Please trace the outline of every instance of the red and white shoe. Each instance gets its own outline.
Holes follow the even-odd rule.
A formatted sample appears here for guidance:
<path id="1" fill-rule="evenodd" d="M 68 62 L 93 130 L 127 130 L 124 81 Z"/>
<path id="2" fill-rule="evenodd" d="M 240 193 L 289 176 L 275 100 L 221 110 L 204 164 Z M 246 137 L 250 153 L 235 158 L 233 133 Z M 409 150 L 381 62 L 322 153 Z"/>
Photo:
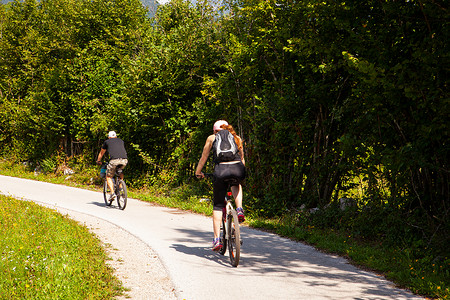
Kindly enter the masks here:
<path id="1" fill-rule="evenodd" d="M 239 207 L 235 210 L 237 211 L 238 219 L 239 223 L 241 223 L 245 221 L 245 217 L 243 208 L 241 207 Z"/>
<path id="2" fill-rule="evenodd" d="M 213 251 L 217 251 L 221 250 L 223 246 L 220 240 L 220 238 L 217 238 L 213 239 L 213 245 L 212 249 Z"/>

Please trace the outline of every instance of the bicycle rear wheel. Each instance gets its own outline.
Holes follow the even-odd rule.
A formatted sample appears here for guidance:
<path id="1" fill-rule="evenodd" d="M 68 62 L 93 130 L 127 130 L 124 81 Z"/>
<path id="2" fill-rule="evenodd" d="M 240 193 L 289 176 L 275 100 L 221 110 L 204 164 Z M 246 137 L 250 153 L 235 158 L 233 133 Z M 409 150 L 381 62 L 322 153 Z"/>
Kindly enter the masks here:
<path id="1" fill-rule="evenodd" d="M 111 206 L 112 202 L 112 201 L 109 200 L 111 194 L 111 190 L 110 190 L 105 177 L 103 188 L 103 195 L 106 206 Z M 113 178 L 112 180 L 114 180 Z"/>
<path id="2" fill-rule="evenodd" d="M 121 210 L 124 210 L 127 204 L 127 188 L 125 182 L 122 180 L 118 180 L 117 189 L 117 193 L 116 193 L 118 205 Z"/>
<path id="3" fill-rule="evenodd" d="M 222 255 L 224 255 L 226 253 L 227 245 L 226 232 L 225 228 L 226 224 L 225 220 L 222 217 L 222 225 L 220 231 L 220 236 L 219 234 L 222 243 L 222 247 L 218 252 Z"/>
<path id="4" fill-rule="evenodd" d="M 228 238 L 228 247 L 231 264 L 235 267 L 237 267 L 239 263 L 240 255 L 240 248 L 241 244 L 240 239 L 240 230 L 237 213 L 233 208 L 230 213 L 232 214 L 227 216 L 227 227 L 229 235 Z"/>

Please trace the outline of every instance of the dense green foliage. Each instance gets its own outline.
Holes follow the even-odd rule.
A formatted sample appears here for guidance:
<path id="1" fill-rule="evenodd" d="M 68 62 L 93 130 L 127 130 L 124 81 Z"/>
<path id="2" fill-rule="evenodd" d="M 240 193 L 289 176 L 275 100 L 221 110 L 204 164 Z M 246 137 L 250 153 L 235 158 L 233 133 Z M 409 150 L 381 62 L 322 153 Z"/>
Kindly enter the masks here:
<path id="1" fill-rule="evenodd" d="M 194 6 L 185 1 L 175 0 L 159 8 L 154 18 L 149 20 L 139 1 L 113 1 L 28 0 L 1 6 L 0 17 L 0 129 L 1 151 L 6 155 L 41 163 L 53 157 L 76 156 L 86 163 L 92 163 L 107 130 L 116 130 L 129 145 L 130 165 L 134 186 L 162 183 L 180 184 L 191 175 L 213 122 L 221 117 L 230 121 L 244 141 L 249 176 L 245 185 L 247 211 L 254 215 L 270 217 L 299 213 L 303 209 L 319 207 L 322 211 L 310 220 L 318 226 L 337 228 L 368 239 L 385 241 L 407 247 L 418 244 L 422 249 L 433 249 L 437 261 L 448 255 L 449 235 L 449 94 L 449 13 L 441 0 L 381 1 L 357 1 L 229 0 L 217 9 L 216 3 L 201 2 Z M 353 199 L 354 214 L 345 219 L 333 209 L 344 196 Z"/>
<path id="2" fill-rule="evenodd" d="M 0 290 L 3 299 L 110 299 L 122 294 L 122 288 L 119 281 L 113 276 L 113 269 L 107 266 L 105 253 L 97 239 L 86 228 L 48 208 L 44 208 L 32 202 L 18 200 L 0 195 L 0 246 L 2 250 L 1 254 L 0 275 L 1 273 Z"/>

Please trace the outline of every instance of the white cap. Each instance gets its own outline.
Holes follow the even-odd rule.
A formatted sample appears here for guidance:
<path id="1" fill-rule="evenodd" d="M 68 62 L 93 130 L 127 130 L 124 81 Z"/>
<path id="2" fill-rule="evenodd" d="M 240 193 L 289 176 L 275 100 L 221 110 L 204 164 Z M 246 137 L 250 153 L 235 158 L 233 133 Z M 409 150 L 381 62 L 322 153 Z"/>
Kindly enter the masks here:
<path id="1" fill-rule="evenodd" d="M 215 122 L 213 126 L 213 131 L 219 131 L 223 129 L 223 128 L 220 127 L 223 125 L 230 125 L 224 120 L 219 120 Z"/>
<path id="2" fill-rule="evenodd" d="M 108 137 L 111 138 L 115 138 L 117 136 L 115 131 L 111 131 L 108 133 Z"/>

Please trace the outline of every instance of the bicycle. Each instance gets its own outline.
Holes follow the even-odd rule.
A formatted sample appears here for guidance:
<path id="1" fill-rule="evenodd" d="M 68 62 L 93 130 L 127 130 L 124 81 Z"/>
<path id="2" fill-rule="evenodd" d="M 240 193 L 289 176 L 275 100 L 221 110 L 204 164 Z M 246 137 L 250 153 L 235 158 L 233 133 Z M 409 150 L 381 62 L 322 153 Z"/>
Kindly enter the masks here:
<path id="1" fill-rule="evenodd" d="M 225 216 L 226 217 L 222 216 L 222 225 L 220 231 L 220 238 L 223 246 L 218 252 L 224 256 L 228 247 L 230 261 L 233 267 L 237 267 L 239 263 L 240 257 L 240 248 L 243 243 L 240 236 L 240 227 L 237 213 L 232 204 L 232 193 L 228 191 L 224 199 L 226 203 L 225 210 Z M 227 191 L 233 183 L 235 179 L 225 180 L 228 184 Z M 213 178 L 213 174 L 207 173 L 205 177 Z"/>
<path id="2" fill-rule="evenodd" d="M 123 179 L 120 178 L 120 176 L 123 172 L 122 165 L 117 165 L 115 173 L 112 179 L 114 188 L 114 193 L 115 193 L 119 209 L 124 210 L 127 204 L 127 187 Z M 104 180 L 103 189 L 103 195 L 106 206 L 112 206 L 113 198 L 111 201 L 110 196 L 111 192 L 106 179 L 106 168 L 109 163 L 102 163 L 101 172 L 101 176 Z"/>

